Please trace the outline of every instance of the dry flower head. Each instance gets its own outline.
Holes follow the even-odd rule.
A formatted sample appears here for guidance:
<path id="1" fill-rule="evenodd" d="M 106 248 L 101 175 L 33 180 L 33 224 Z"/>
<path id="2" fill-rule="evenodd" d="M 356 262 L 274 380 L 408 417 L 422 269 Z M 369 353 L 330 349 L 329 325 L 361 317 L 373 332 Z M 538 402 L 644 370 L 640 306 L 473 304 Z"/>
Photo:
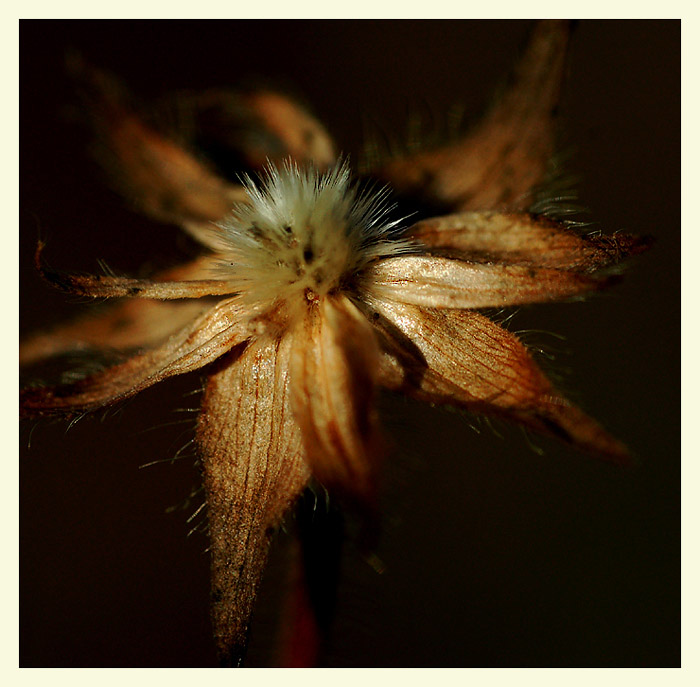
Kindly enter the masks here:
<path id="1" fill-rule="evenodd" d="M 243 653 L 249 621 L 272 537 L 282 518 L 313 478 L 374 523 L 381 441 L 374 401 L 379 388 L 391 389 L 430 403 L 455 405 L 475 412 L 496 415 L 556 436 L 583 450 L 622 462 L 628 457 L 625 447 L 556 391 L 518 339 L 478 310 L 581 297 L 610 284 L 610 275 L 599 271 L 644 248 L 644 242 L 629 236 L 587 236 L 552 218 L 528 213 L 554 150 L 551 113 L 558 96 L 569 30 L 566 21 L 538 23 L 509 90 L 473 131 L 439 148 L 377 163 L 370 175 L 445 212 L 413 221 L 396 219 L 387 191 L 360 190 L 321 124 L 289 98 L 267 91 L 239 94 L 235 100 L 241 132 L 261 129 L 285 154 L 270 157 L 259 180 L 250 176 L 240 186 L 224 180 L 187 150 L 149 126 L 130 109 L 107 76 L 80 63 L 75 66 L 90 93 L 93 122 L 102 144 L 101 159 L 117 187 L 152 217 L 178 224 L 205 247 L 202 257 L 150 279 L 61 274 L 44 267 L 39 248 L 36 263 L 48 281 L 67 292 L 95 298 L 124 298 L 110 311 L 31 338 L 21 347 L 22 362 L 29 364 L 66 351 L 104 346 L 141 350 L 120 364 L 62 387 L 30 387 L 21 392 L 21 415 L 76 414 L 113 404 L 171 376 L 199 370 L 207 377 L 196 436 L 202 463 L 211 541 L 213 618 L 217 646 L 223 664 L 238 664 Z M 193 104 L 194 112 L 230 108 L 230 94 L 212 94 Z M 247 144 L 242 133 L 239 144 L 252 167 L 259 166 L 267 149 Z"/>

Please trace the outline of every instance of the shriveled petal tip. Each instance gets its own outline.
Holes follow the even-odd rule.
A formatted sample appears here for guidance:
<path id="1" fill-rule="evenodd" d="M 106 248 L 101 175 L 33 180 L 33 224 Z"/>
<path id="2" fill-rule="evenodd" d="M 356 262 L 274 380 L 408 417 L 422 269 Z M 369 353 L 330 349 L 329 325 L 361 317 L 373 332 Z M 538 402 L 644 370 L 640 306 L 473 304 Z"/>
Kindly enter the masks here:
<path id="1" fill-rule="evenodd" d="M 465 311 L 440 311 L 387 301 L 373 300 L 370 307 L 375 314 L 374 324 L 381 333 L 384 350 L 380 381 L 385 386 L 426 402 L 462 406 L 473 412 L 499 415 L 542 432 L 552 434 L 581 449 L 618 462 L 625 462 L 629 456 L 624 445 L 609 435 L 593 420 L 558 394 L 516 337 L 477 312 Z"/>
<path id="2" fill-rule="evenodd" d="M 618 233 L 610 236 L 600 235 L 580 235 L 562 223 L 543 217 L 523 213 L 465 212 L 420 221 L 407 230 L 407 238 L 415 239 L 431 249 L 443 250 L 461 259 L 478 262 L 501 262 L 514 265 L 523 265 L 582 272 L 591 272 L 617 263 L 627 257 L 644 251 L 649 245 L 650 239 Z"/>
<path id="3" fill-rule="evenodd" d="M 294 331 L 294 349 L 291 360 L 292 404 L 296 418 L 301 428 L 307 460 L 315 477 L 327 487 L 371 507 L 375 498 L 375 477 L 377 458 L 377 430 L 374 406 L 375 378 L 379 357 L 379 351 L 372 327 L 352 303 L 345 296 L 326 298 L 308 309 L 307 314 Z"/>
<path id="4" fill-rule="evenodd" d="M 262 85 L 241 89 L 211 89 L 200 91 L 174 93 L 162 103 L 168 111 L 168 120 L 175 120 L 177 140 L 182 140 L 196 150 L 201 150 L 228 177 L 244 168 L 264 168 L 270 161 L 278 162 L 291 157 L 300 164 L 312 163 L 320 168 L 327 168 L 336 158 L 334 143 L 325 128 L 304 106 L 289 95 Z"/>
<path id="5" fill-rule="evenodd" d="M 304 108 L 282 94 L 267 90 L 260 90 L 244 95 L 245 102 L 260 120 L 261 126 L 273 140 L 277 139 L 280 150 L 275 157 L 279 160 L 291 157 L 301 163 L 312 162 L 321 169 L 328 168 L 335 160 L 337 155 L 333 141 L 323 125 Z M 260 167 L 266 164 L 270 156 L 263 150 L 257 151 L 257 160 L 255 160 L 254 151 L 250 150 L 250 161 Z"/>
<path id="6" fill-rule="evenodd" d="M 248 331 L 243 319 L 244 312 L 234 298 L 218 304 L 190 325 L 171 337 L 159 347 L 133 357 L 123 363 L 69 385 L 54 387 L 30 387 L 20 392 L 20 417 L 27 417 L 61 413 L 65 414 L 87 411 L 107 405 L 132 395 L 166 378 L 195 370 L 213 361 L 235 346 L 248 338 Z"/>
<path id="7" fill-rule="evenodd" d="M 74 58 L 70 64 L 74 76 L 81 87 L 84 100 L 84 111 L 96 134 L 95 153 L 117 190 L 146 213 L 160 221 L 179 223 L 187 221 L 218 221 L 230 211 L 233 202 L 244 201 L 247 197 L 242 187 L 226 183 L 188 152 L 173 142 L 168 140 L 144 123 L 141 119 L 126 103 L 127 98 L 114 78 L 88 65 L 81 58 Z"/>
<path id="8" fill-rule="evenodd" d="M 457 210 L 470 210 L 504 208 L 525 210 L 533 201 L 533 190 L 545 180 L 554 148 L 554 116 L 561 86 L 570 31 L 570 22 L 555 20 L 538 22 L 533 29 L 528 46 L 516 68 L 509 88 L 483 119 L 469 134 L 443 147 L 396 159 L 377 171 L 376 175 L 389 183 L 399 192 L 415 194 L 432 203 Z"/>
<path id="9" fill-rule="evenodd" d="M 373 264 L 365 272 L 362 286 L 369 294 L 403 303 L 440 308 L 482 308 L 499 307 L 572 298 L 606 286 L 612 278 L 597 278 L 575 272 L 519 265 L 485 264 L 427 255 L 407 255 L 388 259 Z"/>
<path id="10" fill-rule="evenodd" d="M 197 431 L 197 440 L 203 465 L 209 526 L 212 578 L 212 612 L 215 638 L 220 660 L 225 665 L 239 665 L 247 642 L 247 630 L 272 537 L 284 514 L 304 488 L 309 476 L 304 460 L 300 433 L 291 412 L 289 398 L 289 361 L 292 341 L 287 337 L 281 340 L 250 344 L 238 358 L 233 353 L 221 361 L 220 369 L 208 379 Z"/>
<path id="11" fill-rule="evenodd" d="M 20 365 L 30 365 L 50 357 L 73 352 L 91 350 L 125 350 L 155 345 L 192 321 L 212 305 L 199 301 L 186 301 L 164 302 L 136 299 L 111 304 L 97 311 L 60 325 L 49 331 L 34 334 L 20 343 Z M 208 275 L 215 262 L 213 258 L 200 258 L 186 264 L 169 269 L 156 276 L 160 280 L 200 279 Z"/>
<path id="12" fill-rule="evenodd" d="M 216 279 L 206 279 L 182 281 L 159 281 L 98 275 L 79 275 L 56 272 L 46 267 L 40 259 L 45 245 L 40 241 L 36 248 L 35 260 L 36 266 L 44 279 L 56 288 L 70 294 L 94 298 L 114 298 L 123 297 L 165 300 L 201 298 L 206 296 L 231 295 L 233 290 L 228 282 Z"/>

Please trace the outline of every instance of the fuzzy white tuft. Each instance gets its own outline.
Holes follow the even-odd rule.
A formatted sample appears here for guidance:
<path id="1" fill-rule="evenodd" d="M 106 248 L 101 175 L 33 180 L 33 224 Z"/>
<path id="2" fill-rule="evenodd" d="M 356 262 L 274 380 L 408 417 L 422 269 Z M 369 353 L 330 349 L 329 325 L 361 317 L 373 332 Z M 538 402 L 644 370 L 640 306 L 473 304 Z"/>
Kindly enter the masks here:
<path id="1" fill-rule="evenodd" d="M 230 217 L 220 226 L 224 248 L 218 276 L 229 281 L 247 303 L 259 314 L 280 305 L 295 309 L 304 302 L 315 301 L 336 290 L 347 287 L 359 272 L 374 260 L 404 252 L 412 247 L 409 242 L 396 237 L 398 220 L 388 221 L 387 190 L 373 194 L 360 192 L 352 183 L 348 164 L 342 161 L 324 175 L 314 168 L 301 168 L 289 161 L 281 168 L 269 165 L 259 187 L 248 177 L 244 180 L 251 203 L 238 206 Z"/>

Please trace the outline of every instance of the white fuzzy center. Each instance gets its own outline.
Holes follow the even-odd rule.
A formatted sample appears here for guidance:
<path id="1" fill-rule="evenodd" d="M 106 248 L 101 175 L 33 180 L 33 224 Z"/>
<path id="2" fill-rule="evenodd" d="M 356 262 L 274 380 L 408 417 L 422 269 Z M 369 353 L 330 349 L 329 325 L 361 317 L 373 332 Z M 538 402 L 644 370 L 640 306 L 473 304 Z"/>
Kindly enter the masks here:
<path id="1" fill-rule="evenodd" d="M 251 202 L 236 208 L 232 216 L 220 226 L 224 247 L 219 276 L 226 279 L 259 314 L 275 306 L 318 300 L 333 291 L 348 287 L 356 275 L 371 261 L 407 250 L 410 244 L 396 237 L 396 221 L 387 221 L 386 190 L 374 195 L 360 193 L 350 182 L 348 165 L 340 163 L 323 175 L 315 169 L 300 169 L 292 163 L 286 163 L 283 168 L 269 167 L 260 187 L 248 178 L 246 184 Z"/>

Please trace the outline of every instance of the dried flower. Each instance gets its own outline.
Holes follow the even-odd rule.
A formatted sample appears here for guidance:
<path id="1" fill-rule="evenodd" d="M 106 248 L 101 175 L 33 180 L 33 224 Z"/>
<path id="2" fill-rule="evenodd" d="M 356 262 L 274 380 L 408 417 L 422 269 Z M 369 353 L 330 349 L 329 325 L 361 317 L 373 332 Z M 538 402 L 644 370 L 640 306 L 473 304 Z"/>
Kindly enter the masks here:
<path id="1" fill-rule="evenodd" d="M 477 310 L 580 297 L 610 284 L 611 276 L 602 270 L 643 249 L 646 243 L 627 235 L 585 236 L 549 217 L 532 214 L 554 150 L 551 113 L 557 100 L 568 34 L 565 21 L 539 24 L 508 91 L 473 131 L 445 146 L 374 164 L 371 176 L 443 213 L 408 223 L 394 216 L 385 194 L 356 188 L 346 163 L 337 162 L 330 136 L 303 108 L 280 95 L 266 90 L 196 99 L 191 108 L 204 122 L 228 112 L 238 124 L 237 152 L 253 167 L 264 157 L 274 159 L 259 183 L 249 177 L 241 187 L 225 181 L 186 150 L 145 123 L 128 106 L 108 78 L 80 63 L 75 65 L 91 94 L 95 127 L 102 143 L 101 160 L 122 192 L 136 199 L 146 214 L 177 223 L 208 250 L 206 254 L 153 280 L 60 274 L 44 267 L 38 249 L 36 264 L 49 282 L 70 293 L 95 298 L 130 297 L 107 313 L 26 341 L 21 358 L 27 363 L 80 347 L 144 348 L 123 363 L 65 386 L 25 388 L 20 403 L 23 416 L 79 413 L 111 405 L 169 377 L 201 369 L 208 376 L 197 431 L 207 502 L 212 561 L 212 605 L 217 648 L 223 665 L 237 664 L 245 647 L 248 624 L 272 536 L 286 512 L 313 478 L 374 524 L 381 443 L 374 403 L 379 388 L 388 388 L 431 403 L 457 405 L 475 412 L 500 416 L 539 431 L 551 433 L 581 449 L 621 462 L 627 458 L 626 448 L 555 390 L 518 339 Z"/>

